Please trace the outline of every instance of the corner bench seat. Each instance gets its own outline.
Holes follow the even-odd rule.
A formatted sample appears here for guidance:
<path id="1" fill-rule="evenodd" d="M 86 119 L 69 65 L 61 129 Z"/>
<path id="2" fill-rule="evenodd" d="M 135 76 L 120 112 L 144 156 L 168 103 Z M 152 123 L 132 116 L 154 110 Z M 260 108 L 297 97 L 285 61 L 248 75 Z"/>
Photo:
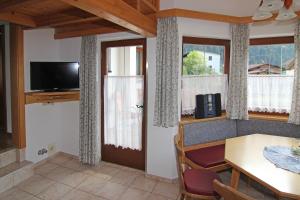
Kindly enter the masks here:
<path id="1" fill-rule="evenodd" d="M 225 144 L 221 144 L 221 145 L 212 146 L 188 151 L 185 152 L 186 157 L 191 161 L 196 164 L 204 168 L 209 168 L 218 166 L 224 164 L 226 164 L 224 159 L 225 153 Z"/>

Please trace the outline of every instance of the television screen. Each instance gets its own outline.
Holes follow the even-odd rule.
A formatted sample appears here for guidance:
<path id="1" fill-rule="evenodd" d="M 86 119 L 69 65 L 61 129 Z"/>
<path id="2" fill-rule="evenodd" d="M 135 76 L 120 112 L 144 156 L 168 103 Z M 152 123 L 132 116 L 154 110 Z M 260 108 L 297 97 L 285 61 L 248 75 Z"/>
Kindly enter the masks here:
<path id="1" fill-rule="evenodd" d="M 79 62 L 30 62 L 30 76 L 31 90 L 55 90 L 74 89 L 79 88 Z"/>

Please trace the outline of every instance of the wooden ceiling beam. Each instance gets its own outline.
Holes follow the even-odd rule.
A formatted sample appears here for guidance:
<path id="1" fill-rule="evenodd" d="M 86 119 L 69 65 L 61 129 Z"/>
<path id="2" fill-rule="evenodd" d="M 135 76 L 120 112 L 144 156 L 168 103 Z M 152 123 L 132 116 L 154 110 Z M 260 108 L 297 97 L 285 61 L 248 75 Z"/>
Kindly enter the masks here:
<path id="1" fill-rule="evenodd" d="M 156 21 L 154 21 L 148 17 L 142 14 L 122 0 L 100 0 L 102 1 L 96 0 L 60 0 L 62 1 L 97 16 L 105 19 L 123 27 L 147 37 L 152 37 L 156 35 Z"/>
<path id="2" fill-rule="evenodd" d="M 92 22 L 100 20 L 101 18 L 95 16 L 95 17 L 80 18 L 68 19 L 58 19 L 60 18 L 53 20 L 42 20 L 40 21 L 42 22 L 38 23 L 38 27 L 57 27 L 69 25 L 80 24 Z"/>
<path id="3" fill-rule="evenodd" d="M 79 37 L 89 35 L 104 34 L 120 32 L 127 31 L 118 28 L 112 27 L 99 27 L 97 28 L 88 28 L 76 29 L 70 28 L 69 30 L 66 28 L 61 29 L 56 27 L 54 37 L 56 39 L 61 39 L 75 37 Z"/>
<path id="4" fill-rule="evenodd" d="M 17 24 L 33 28 L 37 26 L 37 25 L 33 18 L 26 15 L 20 14 L 21 13 L 11 12 L 1 12 L 0 15 L 0 20 L 6 21 L 8 22 Z"/>
<path id="5" fill-rule="evenodd" d="M 225 15 L 212 13 L 196 11 L 183 9 L 173 8 L 175 9 L 170 9 L 159 11 L 156 15 L 157 18 L 172 17 L 181 17 L 197 19 L 202 20 L 215 21 L 220 22 L 231 23 L 242 24 L 257 23 L 275 20 L 278 14 L 276 13 L 270 18 L 265 20 L 259 21 L 254 21 L 251 16 L 240 17 L 236 16 Z M 300 17 L 300 10 L 295 13 Z"/>
<path id="6" fill-rule="evenodd" d="M 14 11 L 18 9 L 19 8 L 33 4 L 41 2 L 41 0 L 8 0 L 0 2 L 0 12 L 9 11 Z"/>
<path id="7" fill-rule="evenodd" d="M 155 15 L 159 18 L 176 16 L 177 17 L 181 17 L 198 19 L 205 20 L 221 22 L 237 23 L 241 23 L 239 17 L 226 15 L 218 14 L 203 12 L 188 10 L 175 8 L 173 9 L 169 9 L 160 11 Z"/>

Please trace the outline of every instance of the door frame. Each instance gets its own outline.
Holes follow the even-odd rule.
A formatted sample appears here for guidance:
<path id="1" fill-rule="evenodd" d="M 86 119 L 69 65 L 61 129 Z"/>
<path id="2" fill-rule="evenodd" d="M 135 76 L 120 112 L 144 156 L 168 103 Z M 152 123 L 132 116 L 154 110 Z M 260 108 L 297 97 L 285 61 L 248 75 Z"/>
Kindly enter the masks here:
<path id="1" fill-rule="evenodd" d="M 101 159 L 104 161 L 113 162 L 117 164 L 124 165 L 130 167 L 136 168 L 142 170 L 146 170 L 146 153 L 147 145 L 146 147 L 147 133 L 147 69 L 146 65 L 147 61 L 147 42 L 146 38 L 141 38 L 139 39 L 131 39 L 125 40 L 109 41 L 101 42 L 101 87 L 100 85 L 101 91 L 101 123 Z M 107 49 L 113 47 L 135 46 L 138 45 L 143 45 L 143 64 L 144 86 L 144 102 L 143 113 L 142 136 L 142 158 L 135 163 L 134 159 L 129 159 L 132 155 L 133 150 L 119 148 L 109 145 L 111 147 L 105 147 L 104 144 L 104 77 L 107 73 Z M 116 150 L 114 149 L 121 149 L 125 152 L 119 155 L 115 155 L 111 153 L 107 153 L 106 151 Z M 125 157 L 129 158 L 128 160 L 123 160 L 124 156 Z"/>
<path id="2" fill-rule="evenodd" d="M 6 38 L 5 31 L 5 25 L 0 25 L 0 29 L 3 34 L 3 36 L 0 36 L 0 52 L 2 60 L 2 61 L 0 64 L 0 89 L 3 88 L 2 94 L 3 93 L 2 97 L 0 95 L 0 98 L 2 98 L 2 104 L 1 106 L 3 106 L 3 111 L 0 115 L 3 119 L 3 130 L 7 135 L 7 113 L 6 94 L 6 71 L 5 66 L 6 68 L 5 48 L 6 50 L 5 41 L 5 36 Z"/>

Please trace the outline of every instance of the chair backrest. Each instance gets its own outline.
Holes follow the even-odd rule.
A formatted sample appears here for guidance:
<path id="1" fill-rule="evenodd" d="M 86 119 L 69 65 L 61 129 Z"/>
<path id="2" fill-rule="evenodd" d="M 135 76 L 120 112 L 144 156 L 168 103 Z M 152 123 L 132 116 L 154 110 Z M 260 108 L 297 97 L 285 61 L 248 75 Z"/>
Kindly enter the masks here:
<path id="1" fill-rule="evenodd" d="M 224 200 L 255 200 L 255 199 L 248 196 L 238 191 L 231 187 L 225 185 L 221 183 L 217 180 L 214 180 L 213 185 L 214 189 L 220 196 L 224 198 Z"/>
<path id="2" fill-rule="evenodd" d="M 187 167 L 184 162 L 183 151 L 180 142 L 180 136 L 175 134 L 174 141 L 176 152 L 177 167 L 180 187 L 181 190 L 185 190 L 185 187 L 183 178 L 183 174 Z"/>

